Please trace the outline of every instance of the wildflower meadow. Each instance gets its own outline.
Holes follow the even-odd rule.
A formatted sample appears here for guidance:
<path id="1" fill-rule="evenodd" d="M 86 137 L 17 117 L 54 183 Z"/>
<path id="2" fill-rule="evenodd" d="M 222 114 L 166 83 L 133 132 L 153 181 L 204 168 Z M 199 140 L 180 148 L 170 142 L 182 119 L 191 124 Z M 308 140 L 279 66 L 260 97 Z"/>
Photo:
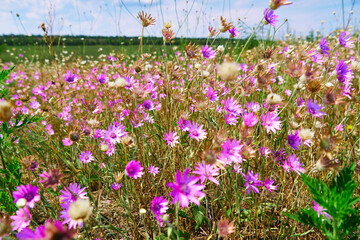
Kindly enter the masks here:
<path id="1" fill-rule="evenodd" d="M 217 20 L 217 26 L 208 26 L 208 37 L 202 44 L 182 38 L 180 46 L 172 46 L 176 32 L 171 22 L 166 22 L 162 28 L 162 42 L 158 51 L 147 51 L 144 37 L 146 30 L 162 23 L 148 11 L 138 11 L 139 43 L 134 53 L 113 52 L 95 57 L 77 57 L 64 53 L 58 54 L 53 49 L 61 36 L 53 36 L 47 23 L 40 25 L 50 58 L 42 62 L 28 56 L 20 56 L 20 61 L 0 61 L 0 125 L 0 239 L 44 240 L 98 239 L 359 239 L 360 235 L 359 189 L 360 153 L 359 129 L 360 119 L 360 45 L 359 33 L 349 28 L 334 29 L 331 33 L 308 40 L 295 38 L 278 39 L 276 33 L 284 25 L 278 18 L 277 8 L 286 8 L 295 3 L 285 0 L 271 0 L 258 17 L 258 24 L 251 28 L 247 38 L 240 39 L 241 30 L 236 22 L 230 21 L 226 15 Z M 224 44 L 218 44 L 221 38 Z"/>

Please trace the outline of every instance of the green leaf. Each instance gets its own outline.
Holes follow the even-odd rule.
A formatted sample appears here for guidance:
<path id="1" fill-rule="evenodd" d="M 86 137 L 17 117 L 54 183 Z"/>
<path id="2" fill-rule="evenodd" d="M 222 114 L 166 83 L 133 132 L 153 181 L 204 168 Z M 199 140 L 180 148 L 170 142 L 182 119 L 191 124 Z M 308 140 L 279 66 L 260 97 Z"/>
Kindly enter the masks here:
<path id="1" fill-rule="evenodd" d="M 11 69 L 6 70 L 2 70 L 0 73 L 0 82 L 1 82 L 7 78 L 7 77 L 12 71 L 15 67 L 14 65 Z"/>

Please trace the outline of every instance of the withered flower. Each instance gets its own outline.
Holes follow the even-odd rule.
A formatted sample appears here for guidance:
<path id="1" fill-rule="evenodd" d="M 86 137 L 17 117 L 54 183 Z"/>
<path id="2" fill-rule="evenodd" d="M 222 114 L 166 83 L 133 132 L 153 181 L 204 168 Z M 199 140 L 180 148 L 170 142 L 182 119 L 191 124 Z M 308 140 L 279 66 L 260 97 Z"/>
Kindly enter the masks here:
<path id="1" fill-rule="evenodd" d="M 217 225 L 218 229 L 218 232 L 221 237 L 226 237 L 235 231 L 234 221 L 231 222 L 230 223 L 228 219 L 221 217 L 221 218 Z"/>
<path id="2" fill-rule="evenodd" d="M 162 32 L 165 42 L 170 42 L 173 38 L 174 40 L 175 35 L 175 32 L 174 31 L 167 28 L 164 28 L 162 31 Z"/>
<path id="3" fill-rule="evenodd" d="M 271 10 L 275 10 L 279 8 L 279 7 L 285 5 L 289 5 L 293 3 L 287 0 L 271 0 L 269 6 Z"/>
<path id="4" fill-rule="evenodd" d="M 64 175 L 59 172 L 59 169 L 57 169 L 51 170 L 50 168 L 49 172 L 43 171 L 43 173 L 38 175 L 43 178 L 45 179 L 38 181 L 41 183 L 43 183 L 45 188 L 51 187 L 55 191 L 57 187 L 61 182 L 60 181 L 63 176 Z"/>
<path id="5" fill-rule="evenodd" d="M 138 12 L 138 16 L 140 19 L 142 23 L 142 26 L 145 27 L 149 26 L 150 25 L 154 25 L 156 21 L 155 19 L 151 17 L 151 14 L 145 13 L 143 10 L 142 12 Z"/>
<path id="6" fill-rule="evenodd" d="M 341 167 L 341 164 L 337 162 L 336 161 L 331 159 L 326 155 L 323 155 L 317 162 L 315 168 L 319 171 L 334 169 L 339 169 L 337 168 Z"/>
<path id="7" fill-rule="evenodd" d="M 234 26 L 233 27 L 232 22 L 227 22 L 227 19 L 222 17 L 222 15 L 220 18 L 221 22 L 220 29 L 219 27 L 220 32 L 224 32 L 223 33 L 233 28 Z"/>
<path id="8" fill-rule="evenodd" d="M 196 58 L 197 58 L 199 53 L 199 50 L 198 45 L 197 47 L 195 43 L 193 45 L 190 41 L 190 43 L 184 46 L 185 47 L 185 51 L 187 56 L 189 59 Z"/>
<path id="9" fill-rule="evenodd" d="M 285 71 L 288 75 L 294 78 L 300 78 L 300 77 L 303 73 L 302 67 L 302 63 L 298 61 L 293 61 L 295 62 L 289 62 L 287 65 L 287 69 Z"/>
<path id="10" fill-rule="evenodd" d="M 218 34 L 219 33 L 215 31 L 217 30 L 211 26 L 208 27 L 209 33 L 209 37 L 212 37 Z"/>

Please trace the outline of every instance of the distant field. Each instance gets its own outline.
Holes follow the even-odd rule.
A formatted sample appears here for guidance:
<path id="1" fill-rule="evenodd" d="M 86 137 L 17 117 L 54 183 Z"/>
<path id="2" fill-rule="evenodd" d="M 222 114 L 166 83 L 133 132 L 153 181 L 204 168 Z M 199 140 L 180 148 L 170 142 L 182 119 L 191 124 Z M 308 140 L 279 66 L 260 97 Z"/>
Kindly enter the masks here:
<path id="1" fill-rule="evenodd" d="M 102 46 L 96 45 L 88 46 L 62 46 L 54 48 L 57 55 L 61 54 L 68 55 L 73 52 L 73 56 L 77 58 L 85 58 L 90 57 L 96 58 L 102 54 L 108 55 L 111 53 L 123 53 L 130 56 L 133 54 L 137 55 L 139 47 L 135 45 L 131 45 L 123 46 L 125 45 L 114 46 L 108 45 Z M 47 46 L 8 46 L 0 52 L 0 62 L 13 62 L 15 63 L 20 62 L 27 57 L 30 61 L 38 61 L 38 60 L 42 62 L 46 59 L 50 59 L 49 50 Z M 145 45 L 143 48 L 143 52 L 147 52 L 151 53 L 155 51 L 158 53 L 162 50 L 163 47 L 158 45 Z M 168 46 L 170 52 L 173 50 Z M 23 57 L 18 56 L 22 53 Z"/>

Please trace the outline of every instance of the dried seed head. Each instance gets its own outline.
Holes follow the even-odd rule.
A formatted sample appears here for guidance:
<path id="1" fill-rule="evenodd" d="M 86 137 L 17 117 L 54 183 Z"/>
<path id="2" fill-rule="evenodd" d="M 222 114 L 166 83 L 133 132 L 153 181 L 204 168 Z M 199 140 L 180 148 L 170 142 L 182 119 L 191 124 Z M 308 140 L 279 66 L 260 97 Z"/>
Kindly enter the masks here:
<path id="1" fill-rule="evenodd" d="M 314 132 L 309 129 L 304 128 L 300 130 L 299 135 L 299 136 L 303 141 L 313 138 L 314 134 Z"/>
<path id="2" fill-rule="evenodd" d="M 118 87 L 124 87 L 128 85 L 128 83 L 124 78 L 120 77 L 121 78 L 117 78 L 115 81 L 115 85 Z"/>
<path id="3" fill-rule="evenodd" d="M 202 154 L 202 160 L 205 161 L 206 164 L 210 164 L 213 165 L 217 162 L 217 158 L 216 151 L 214 150 L 205 150 Z"/>
<path id="4" fill-rule="evenodd" d="M 69 214 L 70 218 L 76 221 L 81 222 L 87 221 L 91 214 L 93 209 L 90 205 L 90 203 L 89 199 L 82 199 L 80 198 L 75 201 L 76 202 L 71 203 L 71 204 L 69 208 Z"/>
<path id="5" fill-rule="evenodd" d="M 77 132 L 74 132 L 70 133 L 70 140 L 74 142 L 76 142 L 80 140 L 80 134 Z"/>
<path id="6" fill-rule="evenodd" d="M 141 67 L 137 66 L 136 65 L 135 70 L 137 73 L 141 72 Z"/>
<path id="7" fill-rule="evenodd" d="M 164 23 L 164 27 L 168 29 L 172 27 L 172 22 L 170 21 L 171 22 L 166 22 Z"/>
<path id="8" fill-rule="evenodd" d="M 232 62 L 228 62 L 226 61 L 224 62 L 218 66 L 218 72 L 219 76 L 225 80 L 226 81 L 231 81 L 236 79 L 237 75 L 238 75 L 239 67 L 236 63 Z"/>
<path id="9" fill-rule="evenodd" d="M 273 93 L 270 93 L 267 97 L 266 102 L 267 104 L 272 105 L 280 104 L 282 101 L 283 100 L 281 96 L 277 94 Z"/>
<path id="10" fill-rule="evenodd" d="M 12 108 L 11 104 L 6 101 L 0 101 L 0 121 L 7 122 L 11 119 L 12 115 Z"/>
<path id="11" fill-rule="evenodd" d="M 120 183 L 124 175 L 124 173 L 122 172 L 117 172 L 114 176 L 116 182 L 119 183 Z"/>
<path id="12" fill-rule="evenodd" d="M 104 152 L 108 151 L 109 149 L 109 145 L 105 143 L 101 143 L 100 146 L 100 150 Z"/>

